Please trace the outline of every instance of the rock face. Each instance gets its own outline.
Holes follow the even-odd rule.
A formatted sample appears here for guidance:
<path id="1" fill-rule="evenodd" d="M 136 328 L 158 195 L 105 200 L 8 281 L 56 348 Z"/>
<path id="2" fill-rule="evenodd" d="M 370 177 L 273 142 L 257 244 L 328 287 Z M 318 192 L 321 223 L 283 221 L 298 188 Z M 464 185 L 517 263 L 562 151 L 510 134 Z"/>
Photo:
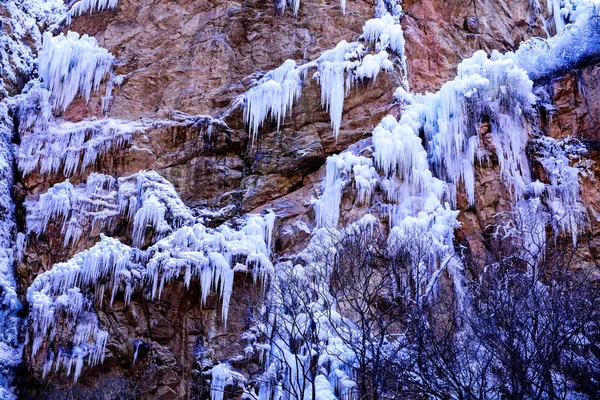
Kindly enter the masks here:
<path id="1" fill-rule="evenodd" d="M 94 165 L 68 179 L 74 184 L 85 182 L 93 171 L 120 178 L 144 170 L 154 170 L 171 182 L 186 205 L 196 211 L 206 207 L 216 212 L 211 221 L 214 226 L 244 213 L 274 210 L 277 215 L 275 250 L 280 257 L 302 249 L 315 222 L 311 199 L 319 195 L 327 157 L 370 135 L 384 115 L 401 113 L 392 96 L 404 77 L 398 65 L 389 73 L 382 72 L 375 80 L 362 82 L 350 90 L 344 104 L 342 123 L 337 141 L 333 134 L 328 114 L 321 105 L 321 92 L 316 79 L 306 79 L 301 98 L 278 130 L 275 123 L 265 123 L 254 144 L 244 123 L 242 108 L 235 105 L 236 98 L 250 88 L 253 80 L 291 58 L 300 64 L 314 60 L 342 40 L 357 40 L 365 21 L 373 17 L 377 4 L 365 1 L 349 1 L 344 14 L 337 2 L 302 1 L 297 17 L 277 11 L 272 2 L 252 0 L 245 2 L 214 0 L 119 0 L 117 8 L 74 18 L 70 27 L 59 27 L 92 35 L 118 59 L 114 73 L 123 77 L 122 84 L 114 89 L 107 116 L 125 120 L 141 120 L 144 126 L 123 148 L 100 157 Z M 240 336 L 248 327 L 248 314 L 260 305 L 262 292 L 249 276 L 239 271 L 235 278 L 228 325 L 221 323 L 218 300 L 213 294 L 205 307 L 200 307 L 200 289 L 197 281 L 187 290 L 179 279 L 166 285 L 160 301 L 151 301 L 137 294 L 128 305 L 118 295 L 112 307 L 107 306 L 110 295 L 97 299 L 99 323 L 110 334 L 104 364 L 84 370 L 77 383 L 45 377 L 43 359 L 29 356 L 21 376 L 26 398 L 36 398 L 43 392 L 51 398 L 63 398 L 67 389 L 73 398 L 102 398 L 108 394 L 161 399 L 204 398 L 206 385 L 202 360 L 236 360 L 236 369 L 251 376 L 261 369 L 257 360 L 244 358 L 244 343 Z M 534 36 L 544 36 L 543 17 L 527 0 L 405 0 L 402 5 L 409 87 L 416 92 L 434 91 L 456 74 L 456 65 L 477 50 L 514 50 L 520 42 Z M 548 82 L 536 82 L 537 90 L 546 92 L 547 102 L 538 106 L 536 115 L 545 134 L 560 140 L 572 136 L 584 143 L 589 151 L 578 160 L 588 171 L 582 178 L 582 193 L 589 216 L 583 259 L 594 266 L 600 256 L 600 166 L 600 90 L 600 66 L 589 65 Z M 486 257 L 486 246 L 491 246 L 490 228 L 510 206 L 510 199 L 500 179 L 498 161 L 492 158 L 476 170 L 476 198 L 474 207 L 459 195 L 460 223 L 455 239 L 480 257 Z M 30 243 L 17 269 L 22 298 L 36 276 L 99 241 L 92 229 L 76 247 L 63 249 L 60 229 L 56 226 Z M 21 177 L 16 189 L 17 204 L 33 199 L 67 177 L 60 174 L 41 175 L 37 172 Z M 61 117 L 72 122 L 102 116 L 101 95 L 94 95 L 87 105 L 81 98 L 73 102 Z M 362 213 L 352 199 L 345 198 L 342 205 L 349 220 Z M 481 148 L 492 153 L 493 144 L 485 137 L 490 128 L 483 122 L 480 127 Z M 208 128 L 201 116 L 220 117 L 224 124 Z M 19 78 L 8 87 L 10 94 L 19 91 L 24 78 Z M 122 225 L 114 235 L 131 244 Z M 20 226 L 25 225 L 23 209 L 18 214 Z"/>

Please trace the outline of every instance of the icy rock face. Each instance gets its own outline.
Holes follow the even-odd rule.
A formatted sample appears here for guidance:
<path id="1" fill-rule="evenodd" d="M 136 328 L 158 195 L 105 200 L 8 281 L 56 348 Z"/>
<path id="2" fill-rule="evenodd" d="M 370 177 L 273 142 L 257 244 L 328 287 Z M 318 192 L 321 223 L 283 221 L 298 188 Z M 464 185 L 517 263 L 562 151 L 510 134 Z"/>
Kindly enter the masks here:
<path id="1" fill-rule="evenodd" d="M 90 35 L 81 51 L 94 59 L 80 76 L 83 64 L 74 64 L 72 85 L 61 87 L 64 77 L 51 74 L 28 86 L 29 102 L 19 111 L 20 146 L 16 155 L 22 179 L 15 192 L 19 201 L 26 199 L 17 249 L 24 260 L 19 269 L 25 290 L 31 282 L 29 341 L 26 347 L 26 368 L 31 377 L 59 384 L 66 374 L 77 379 L 77 389 L 102 386 L 108 370 L 118 378 L 149 382 L 148 397 L 181 398 L 193 392 L 189 379 L 198 365 L 214 399 L 245 381 L 235 370 L 255 379 L 259 370 L 274 383 L 287 359 L 307 363 L 306 354 L 263 348 L 261 364 L 241 343 L 240 334 L 247 330 L 248 307 L 261 308 L 262 282 L 271 272 L 270 259 L 303 249 L 316 226 L 343 228 L 369 212 L 366 225 L 378 219 L 390 227 L 390 246 L 405 244 L 416 230 L 424 241 L 434 243 L 430 260 L 415 271 L 422 296 L 434 291 L 444 271 L 451 277 L 455 296 L 461 293 L 461 266 L 436 269 L 452 256 L 453 241 L 481 231 L 518 198 L 553 220 L 561 236 L 583 231 L 580 199 L 599 199 L 593 179 L 600 177 L 596 165 L 585 162 L 599 157 L 587 142 L 588 152 L 561 153 L 565 138 L 574 133 L 589 141 L 597 140 L 593 133 L 596 100 L 597 71 L 590 69 L 561 83 L 549 83 L 547 108 L 554 120 L 545 127 L 559 144 L 541 143 L 537 153 L 525 160 L 524 144 L 538 133 L 529 131 L 525 115 L 531 111 L 530 90 L 536 68 L 525 64 L 526 57 L 476 56 L 463 65 L 455 82 L 456 66 L 478 50 L 515 48 L 530 35 L 545 35 L 542 24 L 543 7 L 532 13 L 529 0 L 475 2 L 481 35 L 462 30 L 463 20 L 475 12 L 458 1 L 403 1 L 404 16 L 390 4 L 350 3 L 344 15 L 338 4 L 281 2 L 277 17 L 273 3 L 154 2 L 151 9 L 134 2 L 80 1 L 71 8 L 71 30 Z M 321 324 L 322 339 L 330 344 L 313 384 L 322 398 L 352 398 L 353 372 L 344 366 L 354 356 L 340 345 L 326 324 Z M 249 399 L 293 384 L 294 375 L 285 381 L 249 388 Z M 102 119 L 107 96 L 101 85 L 95 93 L 96 77 L 115 83 L 107 119 Z M 152 188 L 137 187 L 142 170 L 155 170 L 163 178 L 150 179 Z M 310 268 L 290 266 L 301 285 L 309 281 Z M 104 73 L 109 54 L 117 56 L 113 79 Z M 238 224 L 232 217 L 251 211 L 265 212 Z M 540 69 L 540 77 L 557 75 L 553 65 Z M 563 217 L 566 211 L 577 212 L 576 226 Z M 429 89 L 435 94 L 415 97 L 408 89 L 419 92 Z M 371 141 L 343 151 L 365 136 Z M 245 95 L 248 107 L 233 107 Z M 285 299 L 273 298 L 274 304 L 287 307 Z M 468 196 L 462 185 L 472 183 Z M 51 91 L 52 76 L 59 76 Z M 459 156 L 468 162 L 457 166 Z"/>
<path id="2" fill-rule="evenodd" d="M 0 398 L 5 399 L 16 398 L 13 392 L 13 380 L 15 376 L 15 370 L 21 361 L 22 346 L 19 340 L 20 328 L 21 323 L 17 314 L 21 308 L 21 304 L 17 295 L 17 284 L 14 274 L 15 248 L 15 231 L 16 225 L 15 208 L 12 196 L 14 154 L 12 145 L 13 131 L 12 123 L 5 103 L 0 103 L 0 174 L 1 178 L 0 183 L 0 330 Z"/>
<path id="3" fill-rule="evenodd" d="M 125 307 L 135 292 L 140 292 L 150 300 L 159 300 L 164 289 L 172 280 L 182 279 L 187 289 L 195 280 L 201 289 L 201 306 L 205 305 L 211 292 L 217 293 L 222 301 L 222 321 L 226 325 L 233 286 L 235 270 L 249 271 L 254 275 L 254 281 L 266 282 L 266 278 L 272 274 L 273 267 L 268 257 L 267 243 L 271 243 L 267 236 L 272 233 L 272 217 L 251 216 L 237 231 L 225 225 L 212 231 L 199 224 L 182 227 L 146 250 L 142 250 L 122 244 L 119 240 L 102 235 L 99 243 L 66 262 L 56 264 L 48 271 L 38 276 L 26 292 L 30 310 L 28 334 L 32 341 L 31 356 L 34 360 L 39 351 L 43 349 L 44 377 L 50 370 L 57 374 L 63 370 L 68 377 L 72 372 L 76 382 L 84 365 L 92 367 L 104 361 L 109 332 L 100 328 L 95 308 L 102 308 L 105 291 L 110 293 L 109 307 L 112 307 L 116 295 L 123 293 Z M 71 344 L 66 347 L 62 346 L 66 342 Z"/>

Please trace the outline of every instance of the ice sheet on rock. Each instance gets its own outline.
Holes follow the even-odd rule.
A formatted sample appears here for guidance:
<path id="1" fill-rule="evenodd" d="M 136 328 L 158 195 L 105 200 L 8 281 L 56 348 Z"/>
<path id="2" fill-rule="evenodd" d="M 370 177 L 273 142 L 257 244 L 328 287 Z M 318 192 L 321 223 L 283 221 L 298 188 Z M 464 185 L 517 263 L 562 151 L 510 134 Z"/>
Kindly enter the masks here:
<path id="1" fill-rule="evenodd" d="M 99 46 L 96 39 L 85 34 L 81 37 L 78 33 L 69 31 L 66 35 L 62 34 L 54 36 L 49 32 L 44 33 L 42 43 L 43 45 L 38 57 L 39 76 L 43 84 L 51 93 L 50 102 L 54 110 L 64 112 L 78 94 L 88 102 L 92 91 L 97 92 L 101 83 L 111 71 L 114 58 L 107 50 Z"/>

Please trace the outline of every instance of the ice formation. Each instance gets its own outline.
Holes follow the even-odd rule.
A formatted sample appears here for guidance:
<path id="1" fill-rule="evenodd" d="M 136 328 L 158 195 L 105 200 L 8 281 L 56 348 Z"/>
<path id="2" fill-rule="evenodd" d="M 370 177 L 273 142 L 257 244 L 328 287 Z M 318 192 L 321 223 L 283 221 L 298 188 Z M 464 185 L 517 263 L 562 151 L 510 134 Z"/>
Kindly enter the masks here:
<path id="1" fill-rule="evenodd" d="M 46 234 L 49 224 L 59 224 L 65 247 L 78 241 L 87 226 L 101 240 L 92 247 L 40 274 L 28 290 L 29 318 L 28 334 L 33 354 L 45 354 L 44 375 L 63 369 L 77 381 L 85 364 L 92 366 L 103 361 L 109 332 L 103 330 L 96 311 L 109 289 L 111 305 L 121 295 L 126 306 L 135 293 L 159 300 L 166 284 L 180 278 L 187 288 L 196 281 L 201 289 L 200 305 L 204 305 L 210 292 L 219 293 L 222 323 L 227 323 L 235 271 L 251 272 L 256 281 L 274 280 L 269 298 L 279 329 L 268 332 L 271 343 L 255 343 L 265 367 L 258 394 L 260 400 L 315 390 L 319 399 L 356 400 L 353 366 L 356 355 L 343 344 L 331 324 L 345 319 L 322 297 L 311 303 L 316 285 L 327 285 L 328 279 L 322 279 L 324 262 L 304 254 L 304 265 L 285 262 L 274 268 L 270 260 L 276 214 L 248 217 L 236 227 L 205 228 L 179 198 L 170 184 L 154 172 L 141 172 L 121 179 L 92 173 L 85 184 L 74 185 L 67 181 L 53 186 L 37 200 L 27 200 L 27 234 L 14 235 L 14 207 L 11 196 L 13 158 L 9 117 L 1 102 L 0 161 L 0 283 L 1 291 L 0 334 L 0 397 L 10 397 L 11 371 L 20 361 L 16 292 L 12 266 L 15 250 L 22 255 L 30 236 Z M 532 80 L 542 79 L 600 54 L 600 35 L 597 29 L 597 0 L 548 0 L 548 7 L 561 34 L 547 41 L 531 40 L 514 54 L 478 53 L 460 64 L 457 78 L 443 86 L 439 92 L 420 96 L 409 93 L 407 82 L 393 96 L 405 106 L 400 121 L 389 115 L 374 129 L 368 158 L 365 145 L 328 158 L 322 197 L 315 201 L 317 228 L 312 237 L 325 241 L 332 231 L 348 233 L 358 226 L 373 226 L 378 218 L 368 214 L 353 224 L 338 228 L 343 189 L 351 185 L 356 194 L 356 204 L 376 213 L 390 228 L 387 246 L 418 252 L 425 248 L 427 255 L 409 270 L 419 300 L 434 292 L 442 271 L 449 271 L 460 303 L 464 295 L 461 267 L 453 257 L 453 233 L 458 212 L 450 208 L 462 183 L 470 203 L 474 203 L 474 165 L 488 156 L 479 146 L 484 134 L 490 134 L 505 184 L 510 187 L 518 210 L 527 217 L 520 221 L 528 252 L 536 257 L 541 252 L 538 240 L 545 242 L 543 207 L 547 206 L 555 232 L 571 234 L 575 245 L 585 219 L 579 187 L 579 169 L 570 164 L 585 149 L 575 142 L 542 138 L 536 139 L 538 160 L 547 172 L 549 183 L 531 180 L 524 150 L 529 137 L 524 117 L 533 103 Z M 66 35 L 45 34 L 39 57 L 39 82 L 30 82 L 21 100 L 21 140 L 17 165 L 22 173 L 76 175 L 93 166 L 98 158 L 125 145 L 144 124 L 107 119 L 71 123 L 52 119 L 52 110 L 63 112 L 78 94 L 87 101 L 112 70 L 113 56 L 91 37 L 70 32 Z M 375 44 L 375 52 L 362 43 L 341 41 L 334 49 L 325 52 L 316 60 L 299 66 L 292 59 L 265 75 L 244 96 L 244 117 L 254 141 L 261 125 L 269 118 L 280 127 L 302 94 L 302 84 L 311 68 L 321 87 L 321 104 L 328 111 L 336 138 L 340 129 L 345 96 L 358 81 L 375 80 L 380 72 L 394 68 L 387 51 L 399 55 L 405 78 L 404 35 L 397 14 L 386 11 L 364 24 L 362 42 Z M 20 5 L 10 1 L 6 4 L 13 20 L 13 38 L 40 37 L 34 20 L 58 21 L 65 10 L 59 2 L 26 0 Z M 32 73 L 35 61 L 31 48 L 0 32 L 3 73 L 12 81 L 19 71 Z M 222 400 L 225 387 L 241 377 L 224 362 L 211 368 L 211 400 Z M 82 0 L 73 4 L 68 17 L 115 7 L 118 0 Z M 123 217 L 130 223 L 132 247 L 104 235 Z M 281 296 L 281 289 L 291 282 L 311 294 L 302 299 Z M 282 13 L 287 6 L 297 16 L 300 0 L 278 0 L 277 7 Z M 316 376 L 303 375 L 318 348 L 318 367 Z M 300 343 L 309 330 L 317 331 L 318 344 Z M 102 105 L 110 99 L 111 78 Z M 288 346 L 297 341 L 299 349 Z M 480 129 L 489 124 L 489 133 Z"/>
<path id="2" fill-rule="evenodd" d="M 327 158 L 327 170 L 326 177 L 321 197 L 314 202 L 316 211 L 317 226 L 321 227 L 328 226 L 337 227 L 340 215 L 340 205 L 343 188 L 350 182 L 353 174 L 355 186 L 358 192 L 358 198 L 359 204 L 370 204 L 372 194 L 376 186 L 378 175 L 374 167 L 372 159 L 365 157 L 352 154 L 352 152 L 345 152 L 338 155 L 333 155 Z"/>
<path id="3" fill-rule="evenodd" d="M 90 366 L 102 362 L 108 333 L 100 328 L 94 309 L 97 305 L 101 307 L 105 291 L 110 290 L 110 306 L 118 294 L 122 292 L 124 304 L 128 304 L 134 292 L 140 292 L 151 300 L 159 299 L 165 285 L 176 279 L 182 279 L 187 288 L 193 279 L 198 281 L 202 292 L 201 307 L 205 302 L 210 291 L 217 292 L 222 300 L 222 320 L 226 325 L 230 298 L 233 289 L 234 267 L 245 259 L 245 270 L 251 271 L 256 280 L 264 281 L 274 271 L 267 252 L 267 235 L 271 233 L 269 219 L 255 215 L 249 217 L 238 231 L 225 225 L 213 230 L 198 224 L 184 226 L 145 250 L 127 246 L 116 239 L 101 235 L 100 242 L 66 262 L 56 264 L 48 271 L 39 275 L 28 289 L 27 294 L 30 310 L 30 332 L 34 355 L 42 349 L 46 350 L 48 366 L 44 369 L 50 371 L 54 363 L 56 372 L 63 366 L 68 375 L 73 365 L 75 381 L 80 374 L 84 361 Z M 72 352 L 60 347 L 60 343 L 68 339 L 73 347 Z"/>
<path id="4" fill-rule="evenodd" d="M 80 36 L 78 33 L 69 31 L 66 35 L 62 33 L 54 37 L 49 31 L 43 34 L 43 46 L 38 58 L 39 77 L 44 85 L 51 93 L 50 102 L 54 110 L 64 112 L 68 106 L 78 94 L 88 102 L 93 89 L 97 92 L 101 83 L 111 71 L 114 58 L 107 50 L 99 46 L 95 39 L 87 35 Z"/>
<path id="5" fill-rule="evenodd" d="M 553 229 L 555 233 L 571 233 L 573 245 L 577 245 L 577 238 L 583 227 L 587 213 L 581 201 L 579 178 L 580 172 L 578 168 L 571 165 L 573 160 L 588 152 L 583 144 L 574 139 L 557 140 L 546 136 L 535 139 L 535 144 L 539 147 L 537 152 L 539 161 L 546 171 L 550 182 L 541 190 L 540 183 L 535 184 L 538 188 L 532 188 L 540 197 L 543 192 L 550 211 Z"/>
<path id="6" fill-rule="evenodd" d="M 482 51 L 478 51 L 470 58 L 462 62 L 458 68 L 458 75 L 454 80 L 444 84 L 438 93 L 425 95 L 410 106 L 410 110 L 419 113 L 424 121 L 424 131 L 429 154 L 431 154 L 434 170 L 438 176 L 453 186 L 454 192 L 461 181 L 464 185 L 469 203 L 474 204 L 474 165 L 477 157 L 480 161 L 482 156 L 478 155 L 481 137 L 480 123 L 485 120 L 489 121 L 492 139 L 500 165 L 503 180 L 508 183 L 515 197 L 520 198 L 530 180 L 529 169 L 525 155 L 525 148 L 529 134 L 525 122 L 525 115 L 535 100 L 532 90 L 533 84 L 523 69 L 516 66 L 511 56 L 503 56 L 494 50 L 490 58 Z"/>
<path id="7" fill-rule="evenodd" d="M 286 60 L 281 66 L 274 70 L 268 72 L 258 83 L 259 84 L 245 93 L 246 105 L 244 112 L 244 120 L 246 124 L 250 125 L 250 131 L 254 142 L 260 125 L 270 115 L 273 120 L 277 122 L 278 130 L 281 123 L 285 118 L 287 113 L 291 114 L 294 102 L 298 100 L 301 95 L 302 89 L 301 77 L 295 62 L 292 60 Z"/>
<path id="8" fill-rule="evenodd" d="M 514 56 L 517 65 L 525 70 L 530 78 L 536 82 L 566 71 L 584 62 L 588 62 L 600 59 L 600 29 L 598 29 L 598 17 L 600 13 L 600 0 L 571 0 L 571 4 L 577 4 L 571 16 L 572 22 L 560 33 L 546 40 L 538 38 L 534 38 L 520 44 Z M 561 0 L 548 0 L 555 3 Z M 507 55 L 513 56 L 509 52 Z"/>
<path id="9" fill-rule="evenodd" d="M 94 12 L 100 12 L 104 10 L 110 9 L 114 9 L 119 1 L 117 0 L 79 0 L 72 5 L 68 13 L 68 23 L 74 17 L 82 15 L 87 13 L 91 14 Z"/>
<path id="10" fill-rule="evenodd" d="M 333 131 L 336 138 L 337 138 L 341 124 L 344 100 L 345 96 L 350 90 L 357 80 L 370 79 L 375 79 L 380 70 L 389 70 L 393 69 L 393 64 L 388 58 L 388 53 L 382 50 L 374 56 L 370 54 L 365 55 L 366 51 L 363 45 L 356 42 L 348 43 L 343 39 L 336 47 L 323 53 L 317 61 L 318 65 L 318 78 L 321 88 L 321 105 L 329 111 Z"/>
<path id="11" fill-rule="evenodd" d="M 13 166 L 14 158 L 12 142 L 13 128 L 5 102 L 0 102 L 0 237 L 0 399 L 16 399 L 12 389 L 15 370 L 21 361 L 22 346 L 19 342 L 19 334 L 20 320 L 18 315 L 21 305 L 16 292 L 16 284 L 13 267 L 15 253 L 15 236 L 16 230 L 15 207 L 12 197 L 13 173 Z"/>
<path id="12" fill-rule="evenodd" d="M 589 9 L 595 5 L 600 4 L 597 0 L 546 0 L 548 12 L 552 17 L 557 35 L 558 34 L 562 33 L 567 25 L 574 21 L 580 15 L 589 13 Z"/>
<path id="13" fill-rule="evenodd" d="M 367 21 L 363 27 L 363 36 L 366 41 L 376 43 L 377 50 L 385 50 L 389 49 L 399 56 L 401 61 L 400 66 L 402 70 L 403 78 L 403 83 L 404 89 L 408 90 L 408 85 L 406 61 L 406 57 L 404 52 L 405 42 L 403 30 L 399 22 L 399 19 L 403 9 L 398 5 L 396 10 L 394 10 L 394 15 L 390 14 L 387 10 L 378 18 L 374 18 Z"/>
<path id="14" fill-rule="evenodd" d="M 146 128 L 141 122 L 134 122 L 110 119 L 86 120 L 77 123 L 55 120 L 50 122 L 44 130 L 37 129 L 32 133 L 23 135 L 19 150 L 17 163 L 20 171 L 25 176 L 35 171 L 43 175 L 60 173 L 63 177 L 69 177 L 80 173 L 93 166 L 98 159 L 125 146 L 131 139 L 134 133 L 142 131 Z"/>
<path id="15" fill-rule="evenodd" d="M 300 5 L 300 0 L 276 0 L 276 8 L 279 13 L 284 14 L 286 7 L 289 7 L 294 17 L 297 17 Z M 346 4 L 346 0 L 340 0 L 340 6 L 343 14 L 345 12 Z"/>
<path id="16" fill-rule="evenodd" d="M 287 60 L 278 68 L 267 73 L 255 86 L 245 93 L 243 98 L 245 123 L 249 125 L 251 135 L 254 141 L 260 127 L 269 116 L 276 122 L 278 129 L 287 115 L 291 114 L 293 104 L 300 98 L 302 91 L 302 82 L 309 69 L 318 69 L 314 76 L 318 79 L 321 89 L 321 105 L 329 112 L 332 128 L 337 139 L 341 123 L 345 96 L 358 81 L 375 80 L 380 71 L 392 71 L 393 65 L 386 50 L 390 49 L 401 56 L 401 67 L 406 78 L 404 50 L 404 41 L 401 25 L 387 12 L 383 17 L 369 20 L 365 26 L 365 40 L 377 43 L 377 52 L 371 54 L 363 44 L 355 42 L 340 41 L 334 49 L 327 50 L 316 60 L 300 65 L 292 60 Z"/>
<path id="17" fill-rule="evenodd" d="M 243 382 L 247 379 L 241 374 L 232 370 L 228 364 L 220 363 L 213 367 L 210 371 L 211 379 L 210 396 L 210 400 L 224 400 L 225 387 L 233 385 L 236 382 Z"/>
<path id="18" fill-rule="evenodd" d="M 27 212 L 26 222 L 28 233 L 38 235 L 45 233 L 51 220 L 60 224 L 65 247 L 72 243 L 76 243 L 84 232 L 84 227 L 90 227 L 87 233 L 90 237 L 102 232 L 113 231 L 117 223 L 124 218 L 132 223 L 132 241 L 135 246 L 142 246 L 150 226 L 154 240 L 160 239 L 179 227 L 193 224 L 196 220 L 189 209 L 181 200 L 171 184 L 154 171 L 142 171 L 133 175 L 116 179 L 106 175 L 92 173 L 88 178 L 86 184 L 75 187 L 68 181 L 53 186 L 36 201 L 27 201 L 25 205 Z"/>

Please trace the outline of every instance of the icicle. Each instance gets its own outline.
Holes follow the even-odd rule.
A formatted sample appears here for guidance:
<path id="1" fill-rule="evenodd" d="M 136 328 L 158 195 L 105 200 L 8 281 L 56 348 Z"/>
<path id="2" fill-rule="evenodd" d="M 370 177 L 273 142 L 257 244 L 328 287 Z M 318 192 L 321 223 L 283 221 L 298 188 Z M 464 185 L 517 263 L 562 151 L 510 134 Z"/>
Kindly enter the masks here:
<path id="1" fill-rule="evenodd" d="M 91 248 L 78 254 L 69 261 L 55 264 L 52 268 L 37 277 L 27 291 L 31 332 L 33 341 L 31 354 L 36 355 L 44 343 L 53 344 L 56 320 L 61 316 L 72 329 L 71 343 L 79 349 L 76 354 L 62 354 L 54 363 L 59 368 L 74 369 L 74 377 L 78 377 L 85 362 L 91 367 L 103 361 L 108 333 L 99 329 L 97 316 L 91 308 L 93 303 L 86 301 L 85 295 L 93 290 L 99 290 L 101 297 L 104 285 L 111 285 L 111 303 L 118 292 L 124 293 L 126 305 L 134 291 L 145 292 L 152 299 L 159 297 L 164 285 L 175 279 L 183 279 L 188 287 L 192 279 L 197 279 L 201 285 L 203 306 L 211 290 L 216 292 L 222 300 L 222 319 L 225 326 L 227 322 L 235 271 L 231 266 L 233 258 L 245 257 L 253 266 L 253 272 L 264 279 L 273 273 L 273 266 L 269 260 L 266 241 L 272 234 L 274 218 L 269 214 L 265 217 L 252 214 L 238 232 L 224 225 L 214 230 L 207 229 L 200 224 L 182 227 L 145 250 L 141 250 L 124 245 L 115 239 L 100 235 L 101 241 Z M 140 221 L 150 221 L 152 226 L 162 218 L 155 218 L 155 209 L 163 207 L 173 215 L 177 215 L 169 205 L 157 202 L 169 194 L 168 190 L 158 191 L 146 198 L 143 193 L 153 186 L 145 179 L 135 179 L 138 183 L 132 187 L 146 199 L 146 210 L 144 204 L 136 211 Z M 95 189 L 87 188 L 88 193 L 96 193 L 102 185 L 100 179 L 93 178 Z M 128 177 L 123 183 L 132 180 Z"/>
<path id="2" fill-rule="evenodd" d="M 291 113 L 294 102 L 298 100 L 301 95 L 302 89 L 302 83 L 298 72 L 296 68 L 296 63 L 292 60 L 286 60 L 280 67 L 274 70 L 270 71 L 260 80 L 258 85 L 248 91 L 245 95 L 245 101 L 244 122 L 250 126 L 253 144 L 256 139 L 259 127 L 270 114 L 272 120 L 277 122 L 277 129 L 279 129 L 281 123 L 285 118 L 287 113 Z"/>
<path id="3" fill-rule="evenodd" d="M 250 89 L 243 97 L 245 123 L 250 126 L 250 133 L 254 144 L 259 128 L 270 114 L 271 119 L 277 122 L 277 130 L 287 114 L 291 113 L 293 104 L 301 97 L 302 83 L 300 77 L 305 75 L 308 69 L 316 67 L 318 71 L 317 75 L 321 88 L 321 105 L 329 112 L 333 130 L 337 140 L 340 128 L 343 110 L 344 98 L 357 80 L 375 79 L 381 70 L 389 71 L 393 70 L 393 63 L 388 59 L 389 55 L 382 49 L 378 54 L 368 54 L 363 45 L 356 42 L 349 43 L 342 39 L 335 48 L 324 52 L 317 60 L 299 66 L 292 60 L 287 60 L 278 68 L 269 72 L 259 81 L 257 86 Z"/>
<path id="4" fill-rule="evenodd" d="M 86 35 L 81 36 L 77 33 L 69 31 L 66 36 L 62 34 L 54 36 L 48 31 L 43 36 L 43 47 L 38 57 L 39 69 L 39 75 L 46 88 L 51 92 L 51 103 L 54 109 L 64 112 L 78 93 L 88 102 L 92 91 L 98 91 L 101 82 L 111 70 L 114 57 L 106 49 L 99 47 L 95 39 Z"/>
<path id="5" fill-rule="evenodd" d="M 129 143 L 134 133 L 144 130 L 143 123 L 109 119 L 101 120 L 86 120 L 76 123 L 54 121 L 42 130 L 36 129 L 34 133 L 23 135 L 18 155 L 18 167 L 25 177 L 33 171 L 43 174 L 54 174 L 61 173 L 66 177 L 81 173 L 94 164 L 103 155 L 122 148 Z"/>
<path id="6" fill-rule="evenodd" d="M 118 0 L 80 0 L 74 3 L 68 13 L 67 19 L 67 23 L 70 24 L 73 17 L 79 16 L 88 13 L 91 15 L 94 12 L 100 12 L 107 9 L 113 9 L 117 6 Z"/>

